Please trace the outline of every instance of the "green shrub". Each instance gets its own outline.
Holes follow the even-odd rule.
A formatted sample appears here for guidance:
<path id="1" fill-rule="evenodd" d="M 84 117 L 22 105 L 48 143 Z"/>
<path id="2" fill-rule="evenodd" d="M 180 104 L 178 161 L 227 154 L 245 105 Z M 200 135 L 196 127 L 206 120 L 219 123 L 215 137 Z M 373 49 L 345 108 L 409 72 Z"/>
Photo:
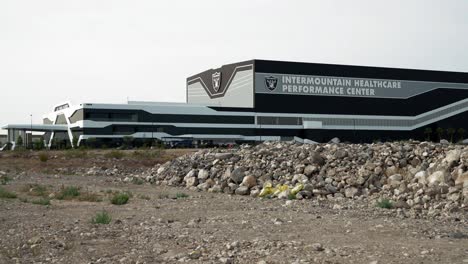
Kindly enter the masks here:
<path id="1" fill-rule="evenodd" d="M 131 196 L 127 193 L 116 193 L 118 194 L 114 194 L 114 195 L 111 199 L 111 203 L 115 205 L 121 205 L 125 204 L 129 201 L 130 197 Z"/>
<path id="2" fill-rule="evenodd" d="M 50 199 L 46 198 L 41 198 L 37 200 L 33 200 L 32 202 L 33 204 L 42 205 L 46 205 L 44 206 L 50 205 Z"/>
<path id="3" fill-rule="evenodd" d="M 105 211 L 103 211 L 98 213 L 92 218 L 91 222 L 94 224 L 108 224 L 110 223 L 112 219 L 110 215 Z"/>
<path id="4" fill-rule="evenodd" d="M 26 184 L 22 189 L 22 191 L 27 192 L 31 195 L 34 196 L 40 196 L 45 197 L 49 195 L 49 192 L 46 186 L 41 185 L 37 184 Z"/>
<path id="5" fill-rule="evenodd" d="M 431 141 L 431 136 L 433 132 L 431 127 L 426 127 L 424 131 L 424 133 L 426 137 L 426 141 Z"/>
<path id="6" fill-rule="evenodd" d="M 376 206 L 380 208 L 389 209 L 393 208 L 393 206 L 392 202 L 388 199 L 384 198 L 385 199 L 382 199 L 378 201 L 377 202 Z"/>
<path id="7" fill-rule="evenodd" d="M 296 195 L 295 195 L 291 193 L 289 194 L 288 195 L 288 200 L 295 200 L 296 199 Z"/>
<path id="8" fill-rule="evenodd" d="M 7 185 L 12 179 L 11 177 L 4 175 L 2 176 L 0 176 L 0 185 Z"/>
<path id="9" fill-rule="evenodd" d="M 44 153 L 40 153 L 39 156 L 39 160 L 42 162 L 47 162 L 49 158 L 48 154 Z"/>
<path id="10" fill-rule="evenodd" d="M 8 191 L 1 187 L 0 188 L 0 198 L 8 198 L 10 199 L 17 198 L 17 195 L 15 193 L 11 192 Z"/>
<path id="11" fill-rule="evenodd" d="M 74 136 L 72 141 L 73 145 L 74 148 L 78 148 L 78 139 L 79 141 L 78 136 Z"/>
<path id="12" fill-rule="evenodd" d="M 20 136 L 18 136 L 16 141 L 16 145 L 19 146 L 23 146 L 23 138 Z"/>
<path id="13" fill-rule="evenodd" d="M 106 158 L 119 159 L 123 158 L 125 155 L 122 151 L 117 150 L 113 150 L 105 154 L 105 156 Z"/>
<path id="14" fill-rule="evenodd" d="M 41 139 L 33 142 L 33 146 L 35 150 L 43 150 L 45 147 L 44 143 L 44 139 L 41 136 Z"/>
<path id="15" fill-rule="evenodd" d="M 184 193 L 176 193 L 176 199 L 182 199 L 190 197 L 188 196 L 190 195 L 188 195 Z"/>
<path id="16" fill-rule="evenodd" d="M 449 140 L 452 144 L 453 143 L 455 132 L 456 134 L 456 129 L 452 128 L 447 128 L 446 131 L 449 138 Z"/>
<path id="17" fill-rule="evenodd" d="M 63 188 L 57 196 L 57 199 L 62 200 L 72 199 L 79 196 L 80 194 L 79 188 L 74 186 L 70 186 Z"/>

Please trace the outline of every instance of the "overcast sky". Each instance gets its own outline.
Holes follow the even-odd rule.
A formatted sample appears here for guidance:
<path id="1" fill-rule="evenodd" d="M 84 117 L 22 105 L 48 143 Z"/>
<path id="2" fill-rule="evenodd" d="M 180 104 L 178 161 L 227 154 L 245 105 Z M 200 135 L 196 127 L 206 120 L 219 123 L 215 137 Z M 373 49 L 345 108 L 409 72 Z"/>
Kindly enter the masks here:
<path id="1" fill-rule="evenodd" d="M 468 0 L 448 0 L 336 1 L 290 0 L 286 1 L 242 0 L 229 1 L 209 0 L 166 1 L 144 0 L 137 1 L 123 0 L 0 0 L 0 126 L 9 123 L 29 123 L 29 115 L 33 114 L 34 123 L 42 122 L 42 114 L 52 111 L 52 106 L 63 101 L 107 103 L 125 103 L 128 96 L 131 100 L 185 102 L 185 77 L 221 65 L 249 59 L 265 59 L 442 70 L 468 72 Z"/>

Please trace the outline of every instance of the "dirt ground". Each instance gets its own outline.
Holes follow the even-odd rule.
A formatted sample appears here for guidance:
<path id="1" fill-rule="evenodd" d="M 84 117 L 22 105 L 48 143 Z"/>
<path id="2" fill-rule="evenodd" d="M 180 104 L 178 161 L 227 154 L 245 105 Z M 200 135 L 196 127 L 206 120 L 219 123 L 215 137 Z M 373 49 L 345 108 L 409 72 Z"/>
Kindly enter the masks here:
<path id="1" fill-rule="evenodd" d="M 346 199 L 341 201 L 291 200 L 264 199 L 203 192 L 192 192 L 185 189 L 157 186 L 146 183 L 125 183 L 115 176 L 62 175 L 45 171 L 35 157 L 13 157 L 4 155 L 0 160 L 0 171 L 7 171 L 13 175 L 6 184 L 0 186 L 4 190 L 15 193 L 18 198 L 0 198 L 0 263 L 259 263 L 468 263 L 468 223 L 465 217 L 414 218 L 408 211 L 381 209 L 363 201 Z M 115 205 L 110 202 L 111 197 L 120 191 L 132 194 L 127 204 Z M 80 193 L 77 197 L 58 199 L 62 190 L 71 186 L 78 187 Z M 112 218 L 109 224 L 92 224 L 93 217 L 105 210 Z M 69 166 L 92 166 L 94 158 L 85 162 L 80 159 L 67 161 Z M 53 172 L 54 166 L 63 166 L 63 159 L 58 157 L 47 162 L 48 169 Z M 150 167 L 153 161 L 145 165 L 127 160 L 122 163 Z M 50 205 L 35 204 L 35 201 L 50 199 Z M 176 156 L 183 153 L 172 153 Z"/>

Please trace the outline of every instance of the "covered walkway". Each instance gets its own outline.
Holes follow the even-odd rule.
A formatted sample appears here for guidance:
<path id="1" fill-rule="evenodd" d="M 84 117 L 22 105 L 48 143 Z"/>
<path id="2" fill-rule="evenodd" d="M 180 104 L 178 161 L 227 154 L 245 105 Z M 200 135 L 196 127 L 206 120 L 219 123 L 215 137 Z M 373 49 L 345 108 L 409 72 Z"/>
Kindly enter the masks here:
<path id="1" fill-rule="evenodd" d="M 7 142 L 15 145 L 16 140 L 20 135 L 23 139 L 25 144 L 28 145 L 32 143 L 32 132 L 48 132 L 52 133 L 59 132 L 63 132 L 68 133 L 68 125 L 56 125 L 34 124 L 9 124 L 1 128 L 8 131 L 7 136 Z M 50 145 L 50 142 L 47 143 Z"/>

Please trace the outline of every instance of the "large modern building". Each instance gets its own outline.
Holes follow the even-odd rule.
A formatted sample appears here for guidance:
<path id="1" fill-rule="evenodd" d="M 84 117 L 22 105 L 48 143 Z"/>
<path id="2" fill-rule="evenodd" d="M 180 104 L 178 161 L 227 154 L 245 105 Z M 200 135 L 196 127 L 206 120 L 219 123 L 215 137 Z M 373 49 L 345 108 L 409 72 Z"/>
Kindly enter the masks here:
<path id="1" fill-rule="evenodd" d="M 54 140 L 66 140 L 70 142 L 81 142 L 93 139 L 111 144 L 120 142 L 125 137 L 132 137 L 136 139 L 238 141 L 249 141 L 307 139 L 322 142 L 338 137 L 343 140 L 357 142 L 379 140 L 438 138 L 442 133 L 447 137 L 461 137 L 468 128 L 468 73 L 353 66 L 257 60 L 250 60 L 205 71 L 187 78 L 186 93 L 187 103 L 129 102 L 125 104 L 105 104 L 85 103 L 74 105 L 66 103 L 55 106 L 52 112 L 44 116 L 44 122 L 40 125 L 8 125 L 2 128 L 9 130 L 8 141 L 14 141 L 18 131 L 44 131 L 49 143 Z"/>

